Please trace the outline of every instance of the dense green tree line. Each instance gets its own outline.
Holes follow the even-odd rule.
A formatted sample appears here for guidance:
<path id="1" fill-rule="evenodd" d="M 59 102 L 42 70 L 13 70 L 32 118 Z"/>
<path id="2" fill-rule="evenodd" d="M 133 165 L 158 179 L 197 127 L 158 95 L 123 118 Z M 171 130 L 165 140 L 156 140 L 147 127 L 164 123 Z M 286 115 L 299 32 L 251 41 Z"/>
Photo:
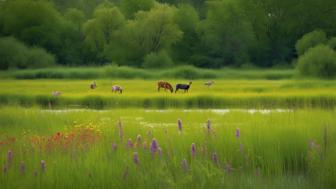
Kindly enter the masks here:
<path id="1" fill-rule="evenodd" d="M 0 2 L 0 37 L 7 43 L 0 43 L 2 49 L 6 49 L 9 43 L 24 43 L 25 48 L 43 49 L 44 56 L 55 57 L 57 63 L 63 65 L 91 65 L 114 64 L 150 68 L 189 64 L 200 67 L 217 68 L 228 66 L 237 66 L 254 65 L 262 67 L 285 66 L 290 64 L 305 52 L 305 48 L 316 46 L 315 41 L 296 43 L 304 34 L 314 31 L 311 35 L 316 36 L 317 40 L 327 42 L 327 38 L 332 38 L 328 41 L 330 48 L 335 49 L 336 23 L 336 1 L 332 0 L 191 0 L 56 0 L 6 0 Z M 22 67 L 39 67 L 28 64 Z M 12 40 L 5 40 L 10 36 Z M 306 41 L 313 37 L 308 36 Z M 21 53 L 20 49 L 14 52 Z"/>

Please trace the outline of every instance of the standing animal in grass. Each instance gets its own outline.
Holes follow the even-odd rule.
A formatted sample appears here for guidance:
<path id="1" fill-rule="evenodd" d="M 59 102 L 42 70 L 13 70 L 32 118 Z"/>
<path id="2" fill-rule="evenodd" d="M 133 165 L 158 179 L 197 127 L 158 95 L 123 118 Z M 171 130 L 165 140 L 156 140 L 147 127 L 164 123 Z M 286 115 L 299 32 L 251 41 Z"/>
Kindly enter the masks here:
<path id="1" fill-rule="evenodd" d="M 208 81 L 203 84 L 206 85 L 209 89 L 210 86 L 214 84 L 214 81 Z"/>
<path id="2" fill-rule="evenodd" d="M 121 95 L 123 91 L 122 87 L 118 86 L 119 85 L 115 85 L 113 86 L 112 87 L 112 92 L 117 93 L 118 91 Z"/>
<path id="3" fill-rule="evenodd" d="M 96 82 L 94 80 L 90 85 L 91 90 L 92 89 L 95 89 L 97 86 Z"/>
<path id="4" fill-rule="evenodd" d="M 51 93 L 53 94 L 51 95 L 56 97 L 61 95 L 61 92 L 59 91 L 54 91 Z"/>
<path id="5" fill-rule="evenodd" d="M 190 81 L 189 84 L 177 84 L 176 87 L 175 93 L 180 89 L 185 91 L 183 92 L 188 92 L 189 89 L 192 83 L 192 81 Z"/>
<path id="6" fill-rule="evenodd" d="M 157 85 L 158 83 L 158 91 L 160 91 L 160 88 L 164 88 L 165 92 L 167 89 L 171 91 L 172 94 L 173 92 L 173 88 L 171 84 L 165 81 L 158 81 Z"/>

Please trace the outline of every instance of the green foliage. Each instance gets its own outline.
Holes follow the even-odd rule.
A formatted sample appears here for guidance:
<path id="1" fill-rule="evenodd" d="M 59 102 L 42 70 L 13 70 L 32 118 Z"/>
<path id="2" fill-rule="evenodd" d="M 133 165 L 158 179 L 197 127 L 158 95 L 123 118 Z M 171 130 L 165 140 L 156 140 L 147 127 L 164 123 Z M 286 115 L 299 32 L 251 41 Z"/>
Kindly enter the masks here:
<path id="1" fill-rule="evenodd" d="M 328 43 L 327 43 L 329 47 L 333 49 L 334 50 L 336 50 L 336 37 L 332 37 L 334 38 L 329 39 Z"/>
<path id="2" fill-rule="evenodd" d="M 182 37 L 182 32 L 174 21 L 174 17 L 176 12 L 176 8 L 166 5 L 162 5 L 158 4 L 149 11 L 140 11 L 135 15 L 135 19 L 128 22 L 123 36 L 124 42 L 125 53 L 120 62 L 126 64 L 136 66 L 140 66 L 142 63 L 138 61 L 143 59 L 146 55 L 152 52 L 156 53 L 164 49 L 167 50 Z"/>
<path id="3" fill-rule="evenodd" d="M 86 50 L 88 55 L 91 56 L 90 60 L 95 61 L 102 63 L 109 61 L 111 61 L 110 56 L 109 46 L 116 45 L 116 41 L 118 41 L 120 37 L 120 30 L 124 27 L 125 23 L 125 19 L 123 15 L 118 8 L 111 5 L 104 5 L 97 8 L 94 12 L 94 17 L 86 22 L 84 25 L 84 33 L 85 37 L 84 41 L 86 45 Z"/>
<path id="4" fill-rule="evenodd" d="M 27 58 L 26 60 L 27 64 L 26 62 L 27 67 L 32 68 L 38 68 L 47 67 L 55 65 L 55 57 L 49 53 L 45 50 L 41 48 L 34 47 L 30 49 L 29 48 L 29 53 Z"/>
<path id="5" fill-rule="evenodd" d="M 139 11 L 149 11 L 154 5 L 155 0 L 124 0 L 122 1 L 121 2 L 121 9 L 126 17 L 129 18 L 134 18 L 134 15 Z"/>
<path id="6" fill-rule="evenodd" d="M 168 68 L 173 66 L 174 64 L 172 60 L 169 55 L 168 55 L 166 51 L 161 51 L 159 52 L 153 52 L 145 56 L 143 65 L 141 65 L 145 68 Z"/>
<path id="7" fill-rule="evenodd" d="M 11 67 L 13 68 L 18 67 L 26 67 L 26 62 L 28 55 L 28 51 L 24 44 L 23 44 L 14 38 L 13 37 L 10 37 L 6 38 L 0 38 L 0 68 L 1 70 L 5 70 Z"/>
<path id="8" fill-rule="evenodd" d="M 327 42 L 327 38 L 325 33 L 323 31 L 319 30 L 315 30 L 315 31 L 305 34 L 302 38 L 298 40 L 295 46 L 297 53 L 299 56 L 302 55 L 311 48 L 316 46 L 320 44 L 324 44 Z"/>
<path id="9" fill-rule="evenodd" d="M 55 60 L 54 56 L 50 54 L 43 49 L 35 47 L 30 49 L 21 42 L 12 37 L 8 37 L 6 38 L 0 38 L 0 69 L 5 70 L 9 68 L 35 68 L 46 67 L 51 66 L 55 64 Z"/>
<path id="10" fill-rule="evenodd" d="M 219 2 L 213 1 L 215 2 L 210 3 L 207 18 L 201 22 L 201 25 L 199 31 L 202 41 L 206 45 L 207 49 L 207 55 L 216 61 L 220 62 L 220 66 L 230 65 L 234 65 L 238 66 L 242 64 L 246 63 L 250 61 L 249 53 L 255 42 L 255 35 L 251 24 L 245 16 L 243 12 L 235 1 L 231 1 Z"/>
<path id="11" fill-rule="evenodd" d="M 319 77 L 324 78 L 334 78 L 336 75 L 336 52 L 329 47 L 325 45 L 319 45 L 317 46 L 309 49 L 304 55 L 300 56 L 298 62 L 298 66 L 297 64 L 298 69 L 302 75 Z"/>

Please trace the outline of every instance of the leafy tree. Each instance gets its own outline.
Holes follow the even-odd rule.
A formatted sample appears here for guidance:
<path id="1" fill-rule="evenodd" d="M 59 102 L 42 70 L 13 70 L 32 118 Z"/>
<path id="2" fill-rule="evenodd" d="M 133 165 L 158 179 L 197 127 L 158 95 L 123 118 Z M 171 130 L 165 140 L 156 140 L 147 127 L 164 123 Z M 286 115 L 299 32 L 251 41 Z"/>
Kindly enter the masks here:
<path id="1" fill-rule="evenodd" d="M 0 69 L 5 70 L 9 68 L 28 68 L 28 67 L 32 68 L 45 67 L 50 66 L 55 64 L 55 60 L 54 56 L 45 51 L 44 49 L 36 47 L 30 49 L 23 44 L 23 43 L 12 37 L 5 37 L 0 39 Z"/>
<path id="2" fill-rule="evenodd" d="M 176 8 L 166 5 L 157 5 L 149 11 L 141 11 L 136 14 L 134 20 L 130 20 L 127 25 L 124 32 L 123 38 L 125 42 L 124 46 L 129 51 L 123 58 L 125 59 L 122 61 L 129 65 L 141 66 L 139 60 L 143 60 L 144 56 L 152 52 L 158 52 L 164 49 L 167 50 L 175 43 L 180 40 L 182 36 L 182 32 L 174 21 L 174 17 L 176 12 Z"/>
<path id="3" fill-rule="evenodd" d="M 97 61 L 103 63 L 108 61 L 108 54 L 111 53 L 107 50 L 111 44 L 112 45 L 119 40 L 121 30 L 124 26 L 126 21 L 123 15 L 117 7 L 111 6 L 101 6 L 95 10 L 93 18 L 89 20 L 84 24 L 84 28 L 85 42 L 89 59 L 92 61 L 99 60 Z"/>
<path id="4" fill-rule="evenodd" d="M 234 65 L 238 66 L 250 61 L 249 52 L 253 48 L 255 40 L 255 36 L 252 27 L 251 23 L 246 19 L 243 13 L 239 8 L 238 4 L 233 1 L 217 2 L 211 2 L 208 12 L 207 18 L 201 22 L 199 33 L 204 44 L 207 47 L 208 51 L 206 52 L 208 56 L 215 60 L 220 62 L 220 66 L 230 65 Z M 206 65 L 209 67 L 214 67 L 211 65 Z"/>
<path id="5" fill-rule="evenodd" d="M 319 45 L 309 49 L 305 54 L 299 57 L 297 67 L 301 74 L 307 76 L 312 76 L 324 78 L 334 78 L 336 75 L 336 52 L 326 45 Z"/>
<path id="6" fill-rule="evenodd" d="M 183 35 L 182 39 L 173 45 L 172 49 L 174 58 L 180 61 L 186 62 L 190 62 L 189 58 L 194 55 L 195 51 L 195 47 L 199 44 L 199 38 L 197 34 L 196 29 L 199 23 L 199 17 L 198 13 L 193 6 L 192 6 L 188 4 L 182 4 L 178 6 L 178 9 L 175 16 L 175 21 L 183 33 Z"/>
<path id="7" fill-rule="evenodd" d="M 127 18 L 134 18 L 135 13 L 136 13 L 139 11 L 147 11 L 151 9 L 154 5 L 155 0 L 125 0 L 121 1 L 121 9 Z"/>
<path id="8" fill-rule="evenodd" d="M 30 45 L 42 46 L 49 50 L 49 51 L 56 52 L 57 47 L 61 45 L 60 35 L 62 28 L 62 18 L 60 14 L 53 8 L 52 4 L 45 1 L 19 0 L 15 0 L 11 1 L 7 1 L 3 4 L 4 8 L 2 16 L 3 32 L 6 35 L 12 35 L 25 42 Z"/>
<path id="9" fill-rule="evenodd" d="M 327 38 L 325 33 L 323 31 L 319 30 L 315 30 L 315 31 L 305 34 L 302 38 L 298 40 L 295 46 L 298 55 L 302 55 L 308 50 L 313 47 L 314 47 L 319 44 L 323 44 L 327 42 Z"/>

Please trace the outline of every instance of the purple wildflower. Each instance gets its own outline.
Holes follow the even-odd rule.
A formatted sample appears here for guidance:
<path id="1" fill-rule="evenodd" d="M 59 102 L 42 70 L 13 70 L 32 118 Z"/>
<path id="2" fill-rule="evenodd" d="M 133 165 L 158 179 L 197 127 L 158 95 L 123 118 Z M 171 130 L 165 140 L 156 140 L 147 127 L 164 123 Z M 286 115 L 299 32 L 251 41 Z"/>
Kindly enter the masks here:
<path id="1" fill-rule="evenodd" d="M 36 177 L 38 175 L 38 171 L 35 169 L 33 173 L 34 176 Z"/>
<path id="2" fill-rule="evenodd" d="M 238 128 L 237 127 L 236 132 L 235 134 L 237 139 L 241 138 L 240 137 L 240 129 Z"/>
<path id="3" fill-rule="evenodd" d="M 45 172 L 46 168 L 46 164 L 45 160 L 41 160 L 41 168 L 42 172 Z"/>
<path id="4" fill-rule="evenodd" d="M 182 123 L 181 119 L 178 119 L 178 123 L 177 121 L 178 125 L 178 128 L 181 133 L 182 131 Z"/>
<path id="5" fill-rule="evenodd" d="M 112 150 L 115 151 L 116 151 L 117 147 L 117 145 L 118 144 L 114 143 L 112 145 Z"/>
<path id="6" fill-rule="evenodd" d="M 158 151 L 158 147 L 159 147 L 157 142 L 155 138 L 152 140 L 151 146 L 150 144 L 150 149 L 153 154 L 157 152 Z"/>
<path id="7" fill-rule="evenodd" d="M 20 167 L 20 172 L 23 176 L 25 173 L 26 167 L 24 162 L 22 161 L 21 160 Z"/>
<path id="8" fill-rule="evenodd" d="M 217 154 L 218 153 L 214 152 L 212 154 L 212 161 L 217 165 L 219 163 Z"/>
<path id="9" fill-rule="evenodd" d="M 133 155 L 133 160 L 136 165 L 139 165 L 140 161 L 139 162 L 139 157 L 138 152 L 134 152 Z"/>
<path id="10" fill-rule="evenodd" d="M 191 153 L 193 158 L 195 158 L 196 154 L 196 147 L 195 143 L 192 143 L 191 148 Z"/>
<path id="11" fill-rule="evenodd" d="M 133 147 L 133 143 L 131 138 L 129 138 L 127 144 L 128 147 L 131 148 Z"/>
<path id="12" fill-rule="evenodd" d="M 7 154 L 7 162 L 10 163 L 12 162 L 13 156 L 13 152 L 9 150 Z"/>
<path id="13" fill-rule="evenodd" d="M 186 159 L 183 159 L 181 163 L 182 168 L 186 173 L 189 169 L 188 163 Z"/>

